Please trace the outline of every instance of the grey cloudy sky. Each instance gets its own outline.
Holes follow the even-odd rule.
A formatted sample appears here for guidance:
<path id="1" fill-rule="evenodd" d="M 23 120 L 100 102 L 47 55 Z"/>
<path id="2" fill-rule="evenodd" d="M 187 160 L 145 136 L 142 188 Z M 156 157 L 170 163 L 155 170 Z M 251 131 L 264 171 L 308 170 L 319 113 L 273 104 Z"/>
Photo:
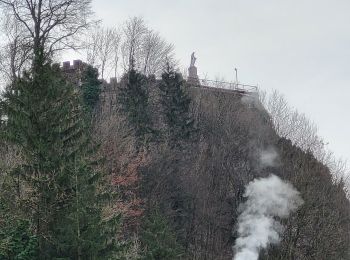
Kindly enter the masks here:
<path id="1" fill-rule="evenodd" d="M 162 36 L 175 45 L 176 54 L 182 66 L 188 66 L 191 52 L 196 50 L 198 72 L 200 77 L 206 75 L 210 78 L 223 77 L 232 81 L 234 68 L 239 68 L 239 80 L 243 83 L 258 84 L 261 89 L 276 89 L 285 95 L 290 104 L 306 114 L 318 124 L 320 133 L 329 143 L 329 147 L 340 157 L 350 159 L 350 122 L 349 118 L 350 106 L 350 1 L 346 0 L 231 0 L 176 0 L 171 1 L 159 0 L 93 0 L 93 7 L 98 18 L 102 19 L 105 25 L 111 26 L 120 24 L 130 16 L 142 16 L 150 27 L 160 32 Z"/>

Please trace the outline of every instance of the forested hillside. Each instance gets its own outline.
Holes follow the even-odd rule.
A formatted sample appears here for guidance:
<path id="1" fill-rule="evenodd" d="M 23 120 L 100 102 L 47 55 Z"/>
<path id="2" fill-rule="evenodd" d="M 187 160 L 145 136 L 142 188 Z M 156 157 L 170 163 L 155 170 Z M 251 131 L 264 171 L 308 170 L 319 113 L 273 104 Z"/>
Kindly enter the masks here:
<path id="1" fill-rule="evenodd" d="M 98 104 L 95 125 L 98 137 L 102 142 L 102 148 L 107 157 L 111 173 L 140 190 L 134 192 L 138 197 L 136 206 L 142 208 L 144 216 L 148 216 L 155 208 L 166 217 L 188 259 L 231 259 L 240 204 L 244 200 L 242 196 L 246 185 L 255 178 L 274 174 L 290 182 L 299 190 L 304 201 L 303 206 L 284 223 L 286 227 L 281 244 L 270 248 L 262 254 L 262 259 L 349 259 L 348 244 L 350 240 L 349 227 L 350 204 L 345 195 L 343 183 L 334 181 L 327 167 L 316 160 L 312 154 L 304 152 L 289 141 L 276 135 L 269 116 L 254 96 L 250 98 L 234 92 L 203 89 L 184 86 L 192 99 L 191 110 L 198 131 L 192 140 L 182 143 L 180 147 L 173 147 L 166 143 L 157 142 L 150 146 L 148 151 L 140 154 L 131 148 L 135 138 L 129 136 L 123 113 L 107 105 L 116 103 L 110 92 Z M 157 98 L 152 98 L 152 121 L 160 125 L 157 104 Z M 277 155 L 265 160 L 260 160 L 263 154 Z M 126 183 L 115 183 L 122 193 Z M 134 171 L 135 179 L 130 177 L 130 166 Z M 157 92 L 155 84 L 150 93 Z M 125 165 L 121 168 L 115 169 L 115 165 Z M 136 187 L 133 181 L 137 178 L 138 183 Z"/>
<path id="2" fill-rule="evenodd" d="M 264 103 L 262 96 L 255 92 L 231 90 L 201 86 L 198 81 L 185 80 L 177 67 L 172 45 L 165 42 L 158 33 L 148 29 L 141 18 L 130 18 L 121 31 L 100 28 L 93 19 L 90 0 L 61 1 L 25 0 L 0 1 L 8 40 L 0 66 L 7 76 L 7 83 L 0 97 L 0 259 L 197 259 L 243 259 L 236 256 L 243 250 L 236 241 L 255 242 L 254 248 L 249 248 L 256 256 L 244 260 L 261 259 L 350 259 L 350 205 L 345 180 L 325 158 L 321 140 L 310 132 L 306 121 L 297 114 L 280 114 Z M 53 62 L 63 50 L 85 48 L 89 63 L 75 62 L 72 67 L 68 64 L 61 66 Z M 269 177 L 292 194 L 295 201 L 289 202 L 289 194 L 277 188 L 272 197 L 266 186 L 259 194 L 263 205 L 251 199 L 250 188 L 266 184 Z M 270 206 L 255 225 L 242 227 L 244 217 L 259 213 L 261 206 Z M 104 80 L 108 65 L 112 67 L 114 77 L 109 84 Z M 265 222 L 274 236 L 260 228 Z M 117 78 L 119 62 L 123 63 L 121 77 Z M 285 207 L 284 202 L 293 206 L 283 211 L 275 207 Z M 254 241 L 249 241 L 253 235 L 259 238 Z M 268 213 L 271 209 L 279 214 Z"/>

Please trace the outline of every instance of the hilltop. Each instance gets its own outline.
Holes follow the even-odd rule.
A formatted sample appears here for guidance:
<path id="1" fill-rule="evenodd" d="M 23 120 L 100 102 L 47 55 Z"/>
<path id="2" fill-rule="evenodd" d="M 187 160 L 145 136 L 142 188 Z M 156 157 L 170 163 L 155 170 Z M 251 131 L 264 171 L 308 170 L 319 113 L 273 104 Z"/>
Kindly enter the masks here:
<path id="1" fill-rule="evenodd" d="M 191 111 L 199 131 L 198 139 L 187 143 L 180 148 L 172 148 L 165 144 L 151 145 L 149 151 L 139 154 L 132 148 L 135 141 L 128 130 L 124 116 L 118 108 L 118 84 L 112 84 L 101 92 L 100 100 L 97 106 L 94 122 L 96 137 L 102 143 L 102 152 L 106 157 L 108 171 L 114 176 L 130 178 L 130 166 L 137 177 L 137 183 L 115 185 L 120 191 L 133 189 L 133 194 L 140 200 L 125 212 L 136 207 L 142 208 L 142 216 L 146 217 L 156 207 L 165 215 L 185 251 L 188 259 L 232 259 L 232 247 L 236 238 L 235 232 L 239 213 L 239 205 L 244 201 L 243 194 L 246 185 L 255 178 L 268 176 L 274 174 L 291 183 L 299 190 L 305 203 L 299 211 L 291 216 L 285 223 L 286 229 L 280 246 L 274 246 L 265 251 L 261 259 L 349 259 L 348 244 L 350 240 L 349 230 L 350 226 L 350 205 L 343 188 L 343 184 L 335 182 L 326 166 L 316 160 L 312 154 L 303 151 L 288 140 L 278 136 L 274 130 L 272 122 L 267 112 L 257 98 L 255 93 L 216 89 L 190 84 L 185 87 L 192 100 Z M 149 88 L 151 93 L 153 121 L 159 123 L 159 108 L 157 102 L 157 85 L 155 81 Z M 131 224 L 124 228 L 132 233 L 140 218 L 131 214 Z M 268 160 L 261 159 L 267 154 Z"/>

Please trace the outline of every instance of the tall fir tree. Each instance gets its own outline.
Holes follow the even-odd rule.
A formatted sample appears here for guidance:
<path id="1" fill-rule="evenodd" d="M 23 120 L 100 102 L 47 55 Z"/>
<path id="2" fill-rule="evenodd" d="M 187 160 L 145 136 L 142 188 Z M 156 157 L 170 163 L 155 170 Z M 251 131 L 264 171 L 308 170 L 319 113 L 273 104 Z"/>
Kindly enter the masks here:
<path id="1" fill-rule="evenodd" d="M 19 216 L 11 209 L 8 201 L 1 197 L 0 198 L 0 259 L 15 259 L 28 260 L 35 259 L 38 254 L 38 242 L 37 237 L 33 233 L 30 227 L 30 222 Z M 3 184 L 1 188 L 5 188 Z"/>
<path id="2" fill-rule="evenodd" d="M 88 65 L 84 70 L 82 76 L 82 84 L 81 88 L 83 101 L 85 106 L 89 113 L 90 112 L 95 108 L 95 107 L 99 99 L 99 97 L 101 90 L 100 88 L 102 83 L 98 78 L 99 74 L 98 75 L 98 70 L 90 65 Z"/>
<path id="3" fill-rule="evenodd" d="M 184 254 L 183 248 L 177 240 L 175 232 L 171 228 L 165 216 L 161 214 L 159 210 L 155 209 L 146 217 L 144 223 L 141 233 L 141 241 L 144 248 L 144 253 L 142 259 L 147 260 L 161 260 L 166 259 L 170 260 L 181 259 Z"/>
<path id="4" fill-rule="evenodd" d="M 121 110 L 124 112 L 134 133 L 137 140 L 137 144 L 138 148 L 141 146 L 146 146 L 152 138 L 153 133 L 151 116 L 149 109 L 149 94 L 147 89 L 148 85 L 148 81 L 146 76 L 138 72 L 132 68 L 123 77 L 121 86 L 119 90 L 118 100 L 120 105 Z"/>
<path id="5" fill-rule="evenodd" d="M 94 169 L 94 149 L 82 115 L 83 111 L 78 91 L 61 76 L 59 68 L 53 67 L 49 64 L 44 64 L 35 68 L 34 73 L 26 73 L 24 77 L 15 82 L 8 88 L 0 102 L 0 107 L 2 114 L 6 115 L 5 126 L 0 136 L 5 141 L 16 146 L 21 150 L 22 162 L 13 171 L 22 183 L 22 190 L 14 190 L 21 211 L 26 214 L 38 242 L 38 251 L 37 259 L 106 259 L 117 249 L 115 234 L 118 220 L 118 216 L 110 215 L 107 221 L 103 220 L 102 209 L 102 203 L 99 199 L 99 189 L 104 186 L 102 174 Z"/>
<path id="6" fill-rule="evenodd" d="M 161 103 L 162 108 L 166 127 L 166 136 L 168 141 L 170 145 L 175 146 L 179 145 L 183 141 L 188 141 L 193 135 L 196 131 L 194 125 L 194 121 L 191 116 L 190 109 L 191 99 L 184 89 L 184 81 L 181 74 L 172 69 L 168 63 L 165 70 L 162 75 L 162 78 L 159 84 Z"/>

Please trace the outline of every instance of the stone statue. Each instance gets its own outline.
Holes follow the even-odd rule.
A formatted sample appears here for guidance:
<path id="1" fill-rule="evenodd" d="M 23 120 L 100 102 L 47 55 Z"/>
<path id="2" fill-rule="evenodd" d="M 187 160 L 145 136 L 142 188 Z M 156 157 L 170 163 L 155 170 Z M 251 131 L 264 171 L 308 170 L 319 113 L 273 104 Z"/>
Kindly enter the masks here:
<path id="1" fill-rule="evenodd" d="M 190 67 L 188 69 L 188 82 L 193 85 L 200 85 L 199 80 L 197 73 L 197 69 L 195 65 L 196 60 L 195 53 L 194 51 L 191 56 L 191 60 Z"/>
<path id="2" fill-rule="evenodd" d="M 196 61 L 195 52 L 193 52 L 191 56 L 191 60 L 190 67 L 194 67 Z"/>

